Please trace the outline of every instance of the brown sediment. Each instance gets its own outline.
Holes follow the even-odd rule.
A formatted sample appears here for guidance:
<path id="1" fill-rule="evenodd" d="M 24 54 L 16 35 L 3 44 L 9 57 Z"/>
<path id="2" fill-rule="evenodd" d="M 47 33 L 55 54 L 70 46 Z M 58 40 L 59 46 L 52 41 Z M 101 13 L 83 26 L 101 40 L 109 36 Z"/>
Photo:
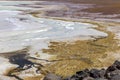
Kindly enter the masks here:
<path id="1" fill-rule="evenodd" d="M 35 77 L 29 77 L 23 79 L 25 80 L 43 80 L 44 77 L 42 76 L 37 76 Z"/>
<path id="2" fill-rule="evenodd" d="M 61 0 L 57 1 L 53 0 L 45 0 L 48 1 L 48 2 L 45 3 L 48 5 L 49 5 L 49 1 L 50 1 L 54 1 L 55 2 L 51 4 L 56 5 L 59 3 L 60 3 L 67 6 L 68 9 L 66 10 L 63 9 L 59 10 L 44 10 L 46 11 L 42 10 L 40 13 L 39 11 L 36 11 L 32 14 L 37 17 L 42 17 L 38 14 L 41 14 L 42 11 L 43 12 L 42 15 L 45 16 L 54 17 L 58 17 L 75 18 L 79 19 L 81 18 L 86 19 L 84 18 L 91 19 L 97 19 L 95 18 L 100 19 L 98 18 L 102 19 L 100 18 L 105 19 L 111 19 L 109 20 L 115 19 L 119 19 L 120 15 L 119 16 L 120 10 L 119 11 L 120 7 L 120 1 L 118 0 L 104 0 L 106 1 L 94 0 L 95 1 L 91 0 Z M 67 3 L 69 4 L 66 4 Z M 87 8 L 84 8 L 85 7 Z"/>
<path id="3" fill-rule="evenodd" d="M 95 7 L 84 9 L 82 10 L 90 13 L 103 13 L 101 14 L 105 15 L 109 14 L 107 15 L 112 14 L 119 14 L 120 12 L 119 8 L 120 10 L 120 3 L 118 4 L 114 4 L 105 6 L 101 6 Z"/>
<path id="4" fill-rule="evenodd" d="M 28 54 L 28 52 L 30 48 L 28 45 L 27 47 L 23 48 L 24 49 L 14 51 L 8 52 L 6 52 L 0 53 L 0 56 L 7 58 L 8 58 L 14 55 L 19 54 Z"/>
<path id="5" fill-rule="evenodd" d="M 37 17 L 40 17 L 45 15 L 45 11 L 33 11 L 35 12 L 30 12 L 27 14 L 32 14 L 32 16 Z M 40 16 L 38 16 L 38 15 L 39 15 Z"/>
<path id="6" fill-rule="evenodd" d="M 97 23 L 93 23 L 96 24 L 100 27 L 96 28 L 96 29 L 107 33 L 108 35 L 108 37 L 100 38 L 93 40 L 87 40 L 81 41 L 83 40 L 78 40 L 73 43 L 61 42 L 50 42 L 49 49 L 43 49 L 44 54 L 45 53 L 48 53 L 56 56 L 51 58 L 51 60 L 55 60 L 57 61 L 45 67 L 47 68 L 47 69 L 56 74 L 60 75 L 64 77 L 74 74 L 76 71 L 81 70 L 86 68 L 90 68 L 97 67 L 95 68 L 105 67 L 112 64 L 116 58 L 112 56 L 113 55 L 108 53 L 114 52 L 119 50 L 120 48 L 117 43 L 117 40 L 114 39 L 114 34 L 110 32 L 105 30 L 105 26 L 101 25 Z M 112 53 L 115 54 L 117 53 Z"/>

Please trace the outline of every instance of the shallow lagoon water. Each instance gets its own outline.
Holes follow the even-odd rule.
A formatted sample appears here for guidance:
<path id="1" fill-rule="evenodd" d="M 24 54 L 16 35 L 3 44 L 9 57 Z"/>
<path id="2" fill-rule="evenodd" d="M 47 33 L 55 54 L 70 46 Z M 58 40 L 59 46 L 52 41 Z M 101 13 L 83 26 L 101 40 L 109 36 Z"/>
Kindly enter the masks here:
<path id="1" fill-rule="evenodd" d="M 98 26 L 94 25 L 88 23 L 74 22 L 58 20 L 45 18 L 38 18 L 33 16 L 29 14 L 24 14 L 24 11 L 19 11 L 19 8 L 17 11 L 16 9 L 16 5 L 20 5 L 21 4 L 25 2 L 17 2 L 17 4 L 15 5 L 14 1 L 12 6 L 12 4 L 8 2 L 4 4 L 3 3 L 5 2 L 1 2 L 0 5 L 0 6 L 7 7 L 8 7 L 7 9 L 1 10 L 0 11 L 0 18 L 1 16 L 0 23 L 0 52 L 6 52 L 18 50 L 23 48 L 27 46 L 31 46 L 32 47 L 36 50 L 39 50 L 43 48 L 47 47 L 47 43 L 51 40 L 53 40 L 70 39 L 75 38 L 75 37 L 80 39 L 85 38 L 89 39 L 91 37 L 105 37 L 108 35 L 105 33 L 91 28 L 96 27 Z M 7 5 L 9 5 L 13 7 L 12 11 L 11 8 L 9 11 L 9 6 Z M 34 4 L 28 1 L 28 2 L 25 3 L 28 4 Z M 23 10 L 28 10 L 28 8 L 24 8 Z M 15 11 L 14 9 L 15 6 Z"/>

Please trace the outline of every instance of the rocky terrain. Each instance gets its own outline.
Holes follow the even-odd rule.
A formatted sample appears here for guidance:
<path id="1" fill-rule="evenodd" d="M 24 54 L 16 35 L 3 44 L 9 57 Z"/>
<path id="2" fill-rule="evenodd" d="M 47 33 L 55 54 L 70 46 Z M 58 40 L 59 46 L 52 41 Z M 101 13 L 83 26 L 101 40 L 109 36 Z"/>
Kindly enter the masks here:
<path id="1" fill-rule="evenodd" d="M 105 69 L 104 68 L 100 69 L 94 69 L 94 68 L 90 70 L 88 69 L 86 69 L 81 71 L 75 72 L 77 73 L 73 75 L 64 79 L 64 78 L 61 77 L 51 73 L 47 74 L 43 80 L 120 80 L 120 61 L 115 61 L 112 65 Z"/>

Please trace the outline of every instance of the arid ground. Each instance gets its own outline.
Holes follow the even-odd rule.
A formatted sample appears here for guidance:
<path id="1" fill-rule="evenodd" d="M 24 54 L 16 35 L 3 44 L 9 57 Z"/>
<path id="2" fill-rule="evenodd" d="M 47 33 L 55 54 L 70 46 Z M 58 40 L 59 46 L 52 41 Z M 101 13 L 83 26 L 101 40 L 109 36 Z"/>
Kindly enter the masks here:
<path id="1" fill-rule="evenodd" d="M 0 29 L 1 34 L 0 35 L 0 58 L 1 62 L 0 67 L 1 72 L 0 74 L 1 80 L 42 80 L 47 73 L 53 73 L 60 76 L 65 77 L 73 75 L 77 71 L 82 70 L 86 68 L 90 69 L 93 68 L 105 68 L 110 65 L 116 60 L 120 60 L 120 1 L 118 0 L 61 0 L 45 0 L 43 1 L 0 1 L 0 14 L 1 18 L 0 23 L 1 24 Z"/>

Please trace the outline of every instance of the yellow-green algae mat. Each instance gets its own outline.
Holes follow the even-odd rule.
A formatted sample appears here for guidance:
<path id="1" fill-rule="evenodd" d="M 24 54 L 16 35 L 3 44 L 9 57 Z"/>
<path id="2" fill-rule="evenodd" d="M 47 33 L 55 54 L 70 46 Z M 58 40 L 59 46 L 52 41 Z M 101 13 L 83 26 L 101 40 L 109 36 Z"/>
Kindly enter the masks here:
<path id="1" fill-rule="evenodd" d="M 77 71 L 82 70 L 86 68 L 90 69 L 91 68 L 97 68 L 106 67 L 113 63 L 115 59 L 116 58 L 111 55 L 114 54 L 120 49 L 120 48 L 117 43 L 117 40 L 114 39 L 114 35 L 115 36 L 112 32 L 108 31 L 105 30 L 105 26 L 102 25 L 98 23 L 93 23 L 91 24 L 96 24 L 100 27 L 96 28 L 97 29 L 107 33 L 108 35 L 108 37 L 96 39 L 97 40 L 78 40 L 71 43 L 63 42 L 50 42 L 49 48 L 47 49 L 43 49 L 43 52 L 46 53 L 54 55 L 57 55 L 53 57 L 52 56 L 51 61 L 55 61 L 54 62 L 46 66 L 46 69 L 51 72 L 56 73 L 54 74 L 60 75 L 64 77 L 69 76 L 73 74 Z"/>

